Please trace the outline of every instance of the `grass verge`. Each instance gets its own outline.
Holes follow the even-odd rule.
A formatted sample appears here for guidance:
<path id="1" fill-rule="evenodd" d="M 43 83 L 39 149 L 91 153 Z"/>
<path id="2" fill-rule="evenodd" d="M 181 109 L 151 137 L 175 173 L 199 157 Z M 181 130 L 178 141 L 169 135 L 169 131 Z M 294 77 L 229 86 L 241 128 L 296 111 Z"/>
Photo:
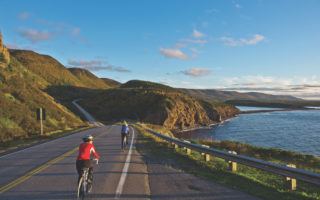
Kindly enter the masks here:
<path id="1" fill-rule="evenodd" d="M 200 153 L 193 151 L 191 155 L 187 155 L 183 149 L 174 149 L 167 143 L 157 138 L 144 129 L 136 126 L 137 130 L 141 133 L 138 138 L 137 144 L 137 148 L 142 154 L 148 158 L 156 159 L 166 165 L 176 168 L 184 170 L 184 171 L 195 175 L 238 190 L 243 191 L 263 199 L 274 200 L 274 199 L 289 200 L 301 200 L 320 199 L 320 189 L 317 187 L 310 184 L 298 181 L 298 189 L 295 191 L 289 191 L 286 187 L 286 182 L 284 177 L 272 174 L 267 172 L 242 165 L 238 165 L 238 170 L 235 174 L 227 170 L 228 164 L 222 159 L 218 158 L 214 158 L 209 162 L 204 161 Z"/>
<path id="2" fill-rule="evenodd" d="M 0 145 L 0 155 L 3 154 L 9 153 L 14 151 L 32 146 L 38 144 L 43 143 L 48 141 L 69 135 L 70 135 L 79 131 L 85 130 L 91 128 L 87 126 L 86 126 L 78 128 L 67 130 L 60 130 L 52 132 L 42 136 L 36 135 L 38 136 L 33 136 L 28 138 L 24 138 L 13 140 L 6 142 L 1 142 Z"/>

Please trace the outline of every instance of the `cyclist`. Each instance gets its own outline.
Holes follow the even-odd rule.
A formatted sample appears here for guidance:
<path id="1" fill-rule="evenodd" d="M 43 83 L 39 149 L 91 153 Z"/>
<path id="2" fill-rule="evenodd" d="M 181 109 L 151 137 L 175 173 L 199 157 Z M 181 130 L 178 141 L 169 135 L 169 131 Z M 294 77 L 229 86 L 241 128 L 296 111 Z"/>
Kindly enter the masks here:
<path id="1" fill-rule="evenodd" d="M 128 125 L 126 121 L 124 121 L 121 129 L 121 148 L 124 149 L 124 139 L 126 139 L 126 144 L 128 144 L 128 139 L 129 129 Z"/>
<path id="2" fill-rule="evenodd" d="M 88 192 L 90 192 L 92 187 L 93 177 L 93 167 L 90 158 L 92 153 L 94 157 L 94 158 L 98 160 L 100 157 L 98 153 L 97 153 L 93 144 L 93 136 L 89 135 L 86 136 L 82 138 L 83 141 L 84 142 L 79 145 L 79 152 L 76 163 L 76 168 L 79 176 L 78 179 L 78 184 L 83 173 L 83 169 L 85 168 L 89 168 L 88 179 Z"/>

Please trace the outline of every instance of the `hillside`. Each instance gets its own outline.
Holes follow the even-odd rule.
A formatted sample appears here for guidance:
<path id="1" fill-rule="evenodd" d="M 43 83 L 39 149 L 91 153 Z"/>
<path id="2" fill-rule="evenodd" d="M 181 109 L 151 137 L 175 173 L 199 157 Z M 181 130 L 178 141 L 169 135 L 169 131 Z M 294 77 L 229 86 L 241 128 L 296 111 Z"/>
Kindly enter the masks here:
<path id="1" fill-rule="evenodd" d="M 119 87 L 121 84 L 121 83 L 112 79 L 106 78 L 101 78 L 106 84 L 113 88 L 115 87 Z"/>
<path id="2" fill-rule="evenodd" d="M 104 91 L 99 93 L 99 98 L 87 98 L 79 103 L 82 105 L 102 121 L 115 121 L 125 119 L 130 119 L 142 121 L 148 123 L 162 125 L 173 130 L 198 127 L 199 126 L 207 125 L 220 121 L 220 115 L 222 119 L 231 117 L 238 113 L 238 110 L 232 106 L 221 103 L 219 104 L 215 104 L 194 98 L 168 86 L 150 82 L 140 81 L 129 81 L 118 88 Z"/>
<path id="3" fill-rule="evenodd" d="M 0 115 L 0 142 L 8 141 L 13 139 L 26 138 L 36 135 L 39 135 L 39 129 L 40 131 L 39 123 L 36 119 L 35 111 L 38 107 L 42 107 L 46 108 L 47 115 L 47 119 L 44 123 L 44 129 L 46 133 L 53 131 L 75 128 L 86 125 L 82 121 L 65 107 L 57 103 L 54 99 L 41 89 L 46 85 L 49 85 L 49 83 L 23 66 L 15 57 L 11 56 L 11 63 L 4 68 L 0 68 L 0 108 L 1 106 Z"/>
<path id="4" fill-rule="evenodd" d="M 68 69 L 73 75 L 77 77 L 82 84 L 83 85 L 88 88 L 101 89 L 105 89 L 109 88 L 114 87 L 114 85 L 113 83 L 109 83 L 106 81 L 97 77 L 89 71 L 81 68 L 68 68 Z"/>
<path id="5" fill-rule="evenodd" d="M 10 54 L 14 57 L 25 67 L 46 81 L 50 85 L 67 85 L 80 86 L 78 87 L 84 86 L 83 83 L 66 68 L 60 63 L 56 60 L 50 56 L 46 55 L 42 55 L 32 51 L 24 50 L 10 50 Z"/>
<path id="6" fill-rule="evenodd" d="M 27 138 L 39 135 L 40 126 L 36 118 L 35 112 L 37 108 L 42 107 L 46 109 L 47 119 L 44 123 L 44 129 L 45 133 L 53 132 L 72 129 L 87 125 L 77 115 L 75 110 L 69 103 L 76 98 L 85 96 L 114 86 L 117 82 L 110 79 L 108 85 L 108 81 L 100 79 L 88 71 L 83 69 L 69 69 L 65 67 L 55 59 L 49 56 L 26 50 L 8 50 L 2 43 L 2 37 L 0 37 L 0 96 L 0 142 L 3 142 L 18 139 Z"/>

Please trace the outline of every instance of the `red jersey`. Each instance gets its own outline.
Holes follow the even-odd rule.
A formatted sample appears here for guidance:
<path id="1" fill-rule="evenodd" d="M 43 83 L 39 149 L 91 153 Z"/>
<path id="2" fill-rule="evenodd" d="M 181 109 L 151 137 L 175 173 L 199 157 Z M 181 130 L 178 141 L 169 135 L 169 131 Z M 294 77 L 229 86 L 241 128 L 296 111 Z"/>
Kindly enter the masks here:
<path id="1" fill-rule="evenodd" d="M 85 143 L 87 142 L 80 144 L 79 149 L 79 153 L 77 159 L 78 160 L 90 160 L 90 158 L 91 152 L 93 154 L 95 158 L 99 159 L 100 157 L 98 153 L 97 153 L 93 144 L 89 143 Z"/>

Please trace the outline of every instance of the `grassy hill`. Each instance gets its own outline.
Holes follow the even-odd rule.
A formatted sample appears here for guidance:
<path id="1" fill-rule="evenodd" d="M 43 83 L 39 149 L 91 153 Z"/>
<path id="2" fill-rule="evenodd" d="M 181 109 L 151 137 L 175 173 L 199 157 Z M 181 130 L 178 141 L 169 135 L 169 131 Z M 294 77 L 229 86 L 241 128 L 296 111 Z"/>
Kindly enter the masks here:
<path id="1" fill-rule="evenodd" d="M 220 120 L 220 116 L 223 118 L 227 118 L 235 115 L 239 111 L 232 106 L 221 103 L 219 105 L 194 98 L 166 85 L 144 81 L 133 80 L 126 83 L 115 89 L 106 90 L 99 93 L 99 98 L 87 98 L 80 102 L 83 106 L 101 120 L 106 121 L 115 121 L 125 119 L 130 119 L 142 121 L 148 123 L 162 125 L 172 130 L 197 127 L 217 122 Z"/>
<path id="2" fill-rule="evenodd" d="M 106 78 L 101 78 L 106 84 L 113 88 L 115 87 L 119 87 L 121 84 L 121 83 L 112 79 Z"/>
<path id="3" fill-rule="evenodd" d="M 44 129 L 46 133 L 54 131 L 70 129 L 86 125 L 83 121 L 82 121 L 65 107 L 59 104 L 50 96 L 41 89 L 49 84 L 45 80 L 29 70 L 16 59 L 15 57 L 11 56 L 11 62 L 6 68 L 0 68 L 0 141 L 2 142 L 16 139 L 32 137 L 39 134 L 40 127 L 35 115 L 36 108 L 41 107 L 46 108 L 47 114 L 47 119 L 44 123 Z"/>
<path id="4" fill-rule="evenodd" d="M 82 87 L 86 86 L 75 76 L 66 68 L 60 63 L 56 60 L 50 56 L 46 55 L 42 55 L 32 51 L 24 50 L 10 50 L 10 54 L 14 57 L 26 68 L 43 79 L 50 85 L 70 85 Z"/>
<path id="5" fill-rule="evenodd" d="M 36 119 L 35 112 L 37 108 L 42 107 L 46 109 L 47 119 L 44 123 L 44 129 L 46 133 L 57 131 L 72 129 L 87 125 L 77 116 L 76 111 L 69 103 L 76 98 L 84 96 L 112 87 L 118 82 L 109 80 L 110 84 L 105 80 L 99 78 L 88 71 L 83 69 L 68 69 L 52 57 L 46 55 L 42 55 L 32 51 L 22 50 L 10 50 L 10 63 L 0 68 L 0 142 L 10 141 L 10 140 L 27 138 L 39 135 L 40 130 L 39 123 Z"/>
<path id="6" fill-rule="evenodd" d="M 78 78 L 82 85 L 83 85 L 88 88 L 101 89 L 105 89 L 113 87 L 114 84 L 113 83 L 109 83 L 106 81 L 97 77 L 89 71 L 81 68 L 68 68 L 68 69 L 72 74 Z"/>

